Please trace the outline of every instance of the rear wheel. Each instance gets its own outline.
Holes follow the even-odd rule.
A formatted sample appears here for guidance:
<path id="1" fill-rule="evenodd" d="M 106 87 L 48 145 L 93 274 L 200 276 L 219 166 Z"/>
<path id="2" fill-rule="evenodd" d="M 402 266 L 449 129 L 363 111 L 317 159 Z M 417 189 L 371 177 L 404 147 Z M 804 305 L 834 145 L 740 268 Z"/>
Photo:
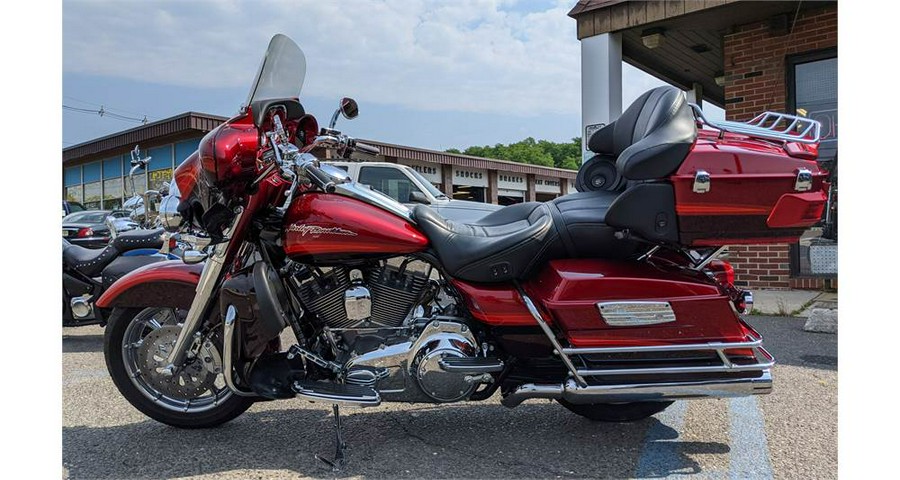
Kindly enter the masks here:
<path id="1" fill-rule="evenodd" d="M 105 332 L 104 351 L 108 370 L 118 390 L 132 405 L 146 415 L 162 423 L 181 428 L 206 428 L 220 425 L 238 416 L 253 404 L 253 399 L 236 395 L 225 384 L 222 365 L 220 329 L 204 338 L 195 340 L 193 351 L 197 352 L 175 376 L 166 376 L 161 373 L 167 356 L 181 329 L 185 311 L 168 308 L 154 308 L 140 309 L 117 309 L 113 311 Z"/>
<path id="2" fill-rule="evenodd" d="M 641 402 L 598 404 L 574 404 L 560 398 L 559 403 L 572 412 L 594 421 L 611 422 L 629 422 L 641 420 L 649 417 L 664 410 L 674 402 L 672 401 L 648 402 Z"/>

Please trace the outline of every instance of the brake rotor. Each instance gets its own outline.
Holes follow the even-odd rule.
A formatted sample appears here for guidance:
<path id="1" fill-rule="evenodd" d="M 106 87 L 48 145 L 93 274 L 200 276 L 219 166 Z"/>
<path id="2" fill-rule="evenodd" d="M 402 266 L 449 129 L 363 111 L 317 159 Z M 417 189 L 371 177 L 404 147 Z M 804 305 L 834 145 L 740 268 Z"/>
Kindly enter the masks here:
<path id="1" fill-rule="evenodd" d="M 215 346 L 208 340 L 204 340 L 195 357 L 186 361 L 184 366 L 174 375 L 170 376 L 162 374 L 163 369 L 167 366 L 167 358 L 176 341 L 181 330 L 180 326 L 169 325 L 155 329 L 143 338 L 138 351 L 138 360 L 143 377 L 151 386 L 164 395 L 177 399 L 187 400 L 195 398 L 214 387 L 216 378 L 221 371 L 221 358 Z"/>

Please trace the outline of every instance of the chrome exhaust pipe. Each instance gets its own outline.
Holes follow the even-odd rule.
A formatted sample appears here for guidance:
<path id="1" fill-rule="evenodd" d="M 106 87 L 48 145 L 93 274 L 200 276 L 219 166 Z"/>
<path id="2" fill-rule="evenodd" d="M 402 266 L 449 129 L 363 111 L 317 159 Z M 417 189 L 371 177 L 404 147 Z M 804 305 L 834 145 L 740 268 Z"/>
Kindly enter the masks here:
<path id="1" fill-rule="evenodd" d="M 697 381 L 633 384 L 597 385 L 579 386 L 572 378 L 561 384 L 523 384 L 504 397 L 501 402 L 505 407 L 513 408 L 530 398 L 555 399 L 563 399 L 574 404 L 587 404 L 644 401 L 656 401 L 681 399 L 728 397 L 737 397 L 770 393 L 772 388 L 772 377 L 769 369 L 764 369 L 761 376 L 753 378 L 718 379 Z"/>

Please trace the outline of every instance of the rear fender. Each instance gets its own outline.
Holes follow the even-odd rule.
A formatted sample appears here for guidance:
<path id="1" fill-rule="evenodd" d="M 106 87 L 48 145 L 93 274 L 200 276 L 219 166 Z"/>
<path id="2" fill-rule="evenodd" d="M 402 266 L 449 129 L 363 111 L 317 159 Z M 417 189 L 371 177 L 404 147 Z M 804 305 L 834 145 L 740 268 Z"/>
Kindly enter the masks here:
<path id="1" fill-rule="evenodd" d="M 96 306 L 102 308 L 125 307 L 141 307 L 164 306 L 188 309 L 193 301 L 202 270 L 203 264 L 188 265 L 179 260 L 171 260 L 151 264 L 137 269 L 127 274 L 115 282 L 97 299 Z"/>

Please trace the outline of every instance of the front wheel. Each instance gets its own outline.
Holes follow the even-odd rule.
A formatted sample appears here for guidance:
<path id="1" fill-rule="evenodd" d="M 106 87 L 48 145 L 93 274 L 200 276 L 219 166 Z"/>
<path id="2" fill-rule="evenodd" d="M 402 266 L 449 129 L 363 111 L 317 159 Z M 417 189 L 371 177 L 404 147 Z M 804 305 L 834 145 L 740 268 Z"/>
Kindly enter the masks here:
<path id="1" fill-rule="evenodd" d="M 133 406 L 146 415 L 162 423 L 181 428 L 205 428 L 218 426 L 238 416 L 252 405 L 253 399 L 234 394 L 225 383 L 221 353 L 221 329 L 216 329 L 193 346 L 196 353 L 175 376 L 166 376 L 161 373 L 166 364 L 166 358 L 178 335 L 186 311 L 155 307 L 142 309 L 114 309 L 105 332 L 104 352 L 108 370 L 118 390 Z"/>
<path id="2" fill-rule="evenodd" d="M 673 403 L 673 401 L 645 402 L 636 402 L 612 404 L 574 404 L 562 399 L 557 400 L 566 408 L 574 413 L 594 421 L 611 422 L 629 422 L 641 420 L 649 417 L 664 410 Z"/>

